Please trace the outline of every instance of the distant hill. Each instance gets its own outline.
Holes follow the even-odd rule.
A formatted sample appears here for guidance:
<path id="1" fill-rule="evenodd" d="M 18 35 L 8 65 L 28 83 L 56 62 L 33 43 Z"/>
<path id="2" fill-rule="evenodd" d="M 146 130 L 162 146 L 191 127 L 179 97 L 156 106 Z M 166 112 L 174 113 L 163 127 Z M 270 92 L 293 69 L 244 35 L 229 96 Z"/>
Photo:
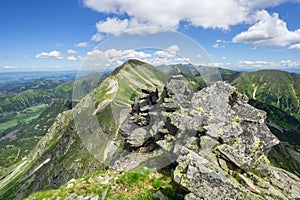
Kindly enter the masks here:
<path id="1" fill-rule="evenodd" d="M 241 93 L 245 93 L 248 97 L 261 102 L 277 107 L 295 117 L 300 120 L 300 75 L 276 70 L 261 70 L 263 71 L 251 72 L 245 72 L 241 73 L 238 77 L 231 82 L 231 84 L 238 88 Z"/>
<path id="2" fill-rule="evenodd" d="M 41 113 L 37 112 L 38 116 L 34 116 L 34 120 L 29 120 L 26 122 L 20 121 L 14 126 L 9 129 L 11 131 L 5 136 L 0 138 L 0 174 L 6 168 L 12 164 L 19 162 L 23 157 L 28 155 L 28 154 L 34 147 L 43 136 L 47 133 L 48 129 L 53 123 L 56 116 L 63 111 L 68 110 L 72 108 L 72 102 L 65 100 L 57 100 L 49 106 L 43 105 Z M 0 119 L 3 120 L 4 116 L 1 116 Z M 23 117 L 26 117 L 26 114 L 22 114 Z M 28 109 L 30 113 L 30 109 L 34 109 L 35 107 Z"/>

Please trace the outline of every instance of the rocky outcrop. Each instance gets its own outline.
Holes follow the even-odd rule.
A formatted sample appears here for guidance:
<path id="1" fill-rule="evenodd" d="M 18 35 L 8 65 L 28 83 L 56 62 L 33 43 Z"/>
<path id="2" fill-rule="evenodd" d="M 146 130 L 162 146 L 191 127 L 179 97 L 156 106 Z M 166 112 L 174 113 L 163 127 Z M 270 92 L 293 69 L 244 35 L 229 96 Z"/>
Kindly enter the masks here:
<path id="1" fill-rule="evenodd" d="M 128 170 L 137 166 L 129 163 L 139 156 L 138 164 L 152 165 L 158 169 L 172 163 L 178 163 L 173 173 L 173 179 L 189 193 L 184 199 L 295 199 L 300 198 L 300 179 L 296 176 L 279 168 L 272 167 L 269 163 L 267 154 L 271 147 L 278 144 L 279 140 L 271 133 L 265 123 L 266 113 L 247 104 L 249 98 L 238 93 L 235 88 L 224 82 L 218 82 L 213 85 L 195 93 L 181 75 L 171 78 L 164 88 L 150 89 L 152 93 L 146 90 L 136 98 L 132 106 L 132 110 L 128 119 L 121 127 L 120 131 L 125 140 L 126 155 L 120 156 L 112 167 L 122 170 Z M 152 97 L 156 101 L 150 101 Z"/>

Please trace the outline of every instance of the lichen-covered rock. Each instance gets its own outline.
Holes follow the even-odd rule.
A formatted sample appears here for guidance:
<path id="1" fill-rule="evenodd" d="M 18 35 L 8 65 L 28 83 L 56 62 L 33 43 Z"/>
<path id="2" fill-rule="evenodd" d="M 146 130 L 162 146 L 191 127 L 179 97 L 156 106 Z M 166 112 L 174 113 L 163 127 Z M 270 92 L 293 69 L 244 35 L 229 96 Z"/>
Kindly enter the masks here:
<path id="1" fill-rule="evenodd" d="M 134 103 L 132 107 L 131 118 L 123 124 L 120 130 L 125 139 L 125 146 L 129 146 L 130 153 L 120 157 L 115 163 L 122 163 L 118 169 L 127 169 L 136 166 L 129 161 L 139 157 L 139 164 L 144 164 L 158 168 L 166 166 L 176 160 L 177 166 L 174 172 L 174 180 L 189 192 L 185 199 L 271 199 L 299 199 L 300 181 L 298 177 L 283 170 L 270 166 L 266 155 L 271 147 L 279 143 L 278 139 L 271 133 L 265 123 L 266 113 L 247 104 L 248 98 L 238 93 L 235 88 L 224 82 L 217 82 L 213 85 L 195 93 L 181 75 L 171 78 L 163 90 L 158 91 L 155 103 L 149 100 L 149 92 L 140 96 Z M 147 117 L 147 124 L 142 124 L 134 117 L 142 114 Z M 140 104 L 147 109 L 140 110 Z"/>
<path id="2" fill-rule="evenodd" d="M 266 115 L 264 112 L 254 108 L 247 104 L 247 99 L 245 96 L 238 94 L 234 88 L 228 84 L 221 82 L 217 83 L 194 94 L 191 101 L 190 108 L 178 110 L 175 115 L 170 115 L 171 121 L 180 129 L 191 129 L 199 132 L 200 145 L 200 149 L 196 151 L 185 144 L 177 160 L 178 164 L 174 172 L 174 180 L 191 192 L 185 199 L 294 199 L 299 194 L 300 184 L 295 181 L 300 181 L 297 177 L 283 170 L 271 167 L 266 156 L 268 151 L 272 146 L 277 145 L 279 141 L 270 131 L 264 122 Z M 284 185 L 289 185 L 290 189 L 285 189 Z M 275 174 L 277 175 L 277 179 L 274 178 Z M 279 178 L 280 173 L 283 177 Z M 190 113 L 193 113 L 192 118 Z"/>

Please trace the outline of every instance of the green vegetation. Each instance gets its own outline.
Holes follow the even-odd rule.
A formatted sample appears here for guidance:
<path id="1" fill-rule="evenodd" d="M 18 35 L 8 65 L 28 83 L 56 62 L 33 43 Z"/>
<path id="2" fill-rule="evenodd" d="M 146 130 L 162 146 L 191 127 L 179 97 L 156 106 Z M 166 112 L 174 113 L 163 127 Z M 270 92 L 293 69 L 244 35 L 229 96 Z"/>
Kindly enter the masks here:
<path id="1" fill-rule="evenodd" d="M 56 190 L 47 190 L 34 193 L 27 198 L 29 200 L 33 199 L 40 200 L 44 199 L 71 198 L 76 198 L 80 196 L 85 197 L 94 197 L 96 196 L 110 200 L 124 200 L 129 198 L 135 200 L 153 200 L 153 193 L 159 190 L 165 195 L 171 199 L 177 199 L 171 176 L 168 176 L 162 173 L 146 168 L 139 167 L 140 169 L 129 172 L 119 172 L 110 170 L 106 171 L 99 171 L 88 175 L 80 179 L 73 179 Z"/>
<path id="2" fill-rule="evenodd" d="M 53 102 L 54 100 L 59 99 L 66 99 L 71 100 L 72 98 L 73 83 L 64 83 L 60 85 L 53 89 L 37 90 L 31 90 L 21 93 L 13 95 L 10 95 L 0 96 L 0 113 L 16 112 L 17 111 L 22 112 L 28 108 L 29 108 L 35 105 L 44 104 L 49 104 Z"/>
<path id="3" fill-rule="evenodd" d="M 259 109 L 263 110 L 267 112 L 267 124 L 271 130 L 273 134 L 275 134 L 281 141 L 285 141 L 290 143 L 291 144 L 300 144 L 300 121 L 274 106 L 254 100 L 250 99 L 249 103 L 253 106 Z"/>
<path id="4" fill-rule="evenodd" d="M 4 124 L 13 124 L 14 121 L 17 120 L 17 124 L 10 128 L 15 131 L 10 132 L 10 134 L 6 136 L 7 140 L 3 138 L 0 142 L 0 149 L 1 147 L 0 156 L 0 172 L 12 164 L 19 161 L 32 150 L 41 138 L 45 135 L 49 128 L 53 123 L 56 116 L 60 113 L 71 108 L 71 102 L 65 100 L 61 100 L 55 102 L 49 106 L 43 105 L 36 106 L 31 108 L 25 113 L 19 114 L 17 119 L 13 119 L 13 114 L 7 115 L 2 116 L 1 120 L 5 120 L 12 119 Z"/>
<path id="5" fill-rule="evenodd" d="M 163 84 L 168 80 L 168 76 L 150 65 L 136 60 L 129 60 L 114 71 L 110 75 L 107 79 L 103 81 L 101 85 L 97 88 L 95 92 L 96 100 L 96 107 L 105 101 L 110 101 L 109 106 L 104 106 L 100 112 L 97 112 L 97 117 L 101 127 L 105 133 L 109 136 L 114 135 L 117 129 L 118 124 L 117 123 L 121 114 L 122 110 L 130 108 L 131 103 L 135 96 L 140 93 L 142 88 L 155 87 L 159 86 Z M 116 73 L 121 71 L 123 73 Z"/>
<path id="6" fill-rule="evenodd" d="M 44 104 L 40 104 L 42 105 L 33 106 L 29 108 L 22 112 L 17 112 L 13 113 L 5 114 L 0 115 L 0 136 L 3 137 L 8 133 L 16 129 L 16 126 L 23 124 L 27 124 L 31 122 L 37 118 L 48 106 L 49 105 Z"/>
<path id="7" fill-rule="evenodd" d="M 282 71 L 274 70 L 261 70 L 263 71 L 251 72 L 245 72 L 241 73 L 239 77 L 232 81 L 232 84 L 237 87 L 240 92 L 246 94 L 248 97 L 259 101 L 276 107 L 299 119 L 300 119 L 299 107 L 300 97 L 300 75 L 290 73 Z"/>
<path id="8" fill-rule="evenodd" d="M 268 155 L 269 161 L 270 159 L 271 164 L 277 167 L 282 168 L 295 174 L 300 177 L 300 169 L 299 160 L 296 160 L 300 158 L 300 150 L 299 152 L 300 147 L 299 145 L 295 146 L 289 144 L 285 142 L 281 142 L 280 144 L 272 148 Z"/>

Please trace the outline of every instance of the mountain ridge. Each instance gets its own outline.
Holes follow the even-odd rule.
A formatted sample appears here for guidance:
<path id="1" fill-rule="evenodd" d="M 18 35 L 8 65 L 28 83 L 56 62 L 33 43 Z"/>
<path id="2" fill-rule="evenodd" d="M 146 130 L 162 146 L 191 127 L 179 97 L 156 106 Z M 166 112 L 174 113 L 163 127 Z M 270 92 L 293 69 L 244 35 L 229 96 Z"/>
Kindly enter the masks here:
<path id="1" fill-rule="evenodd" d="M 130 60 L 119 67 L 98 86 L 84 97 L 72 110 L 64 112 L 58 116 L 46 135 L 28 157 L 23 160 L 12 172 L 11 180 L 5 181 L 0 189 L 0 196 L 7 198 L 15 198 L 20 199 L 35 191 L 49 188 L 57 188 L 73 178 L 78 178 L 94 171 L 102 170 L 108 166 L 115 170 L 134 169 L 138 163 L 143 163 L 147 166 L 166 166 L 174 162 L 179 164 L 173 170 L 176 183 L 182 185 L 188 194 L 185 199 L 210 198 L 216 198 L 219 194 L 214 192 L 213 185 L 218 183 L 223 197 L 250 197 L 258 200 L 263 197 L 289 199 L 298 198 L 299 187 L 297 183 L 297 177 L 283 170 L 269 166 L 266 154 L 270 147 L 279 142 L 270 132 L 264 122 L 266 114 L 248 105 L 247 97 L 236 92 L 234 88 L 223 82 L 219 82 L 196 93 L 188 83 L 192 80 L 181 75 L 173 77 L 167 82 L 168 76 L 163 74 L 150 65 L 136 60 Z M 295 185 L 289 192 L 280 185 L 289 183 L 280 181 L 289 181 Z M 200 173 L 206 185 L 201 185 L 195 174 Z M 261 129 L 262 136 L 258 134 L 257 129 Z M 244 161 L 244 157 L 250 158 L 249 162 Z M 182 148 L 176 144 L 177 138 Z M 265 188 L 269 185 L 270 190 Z"/>

